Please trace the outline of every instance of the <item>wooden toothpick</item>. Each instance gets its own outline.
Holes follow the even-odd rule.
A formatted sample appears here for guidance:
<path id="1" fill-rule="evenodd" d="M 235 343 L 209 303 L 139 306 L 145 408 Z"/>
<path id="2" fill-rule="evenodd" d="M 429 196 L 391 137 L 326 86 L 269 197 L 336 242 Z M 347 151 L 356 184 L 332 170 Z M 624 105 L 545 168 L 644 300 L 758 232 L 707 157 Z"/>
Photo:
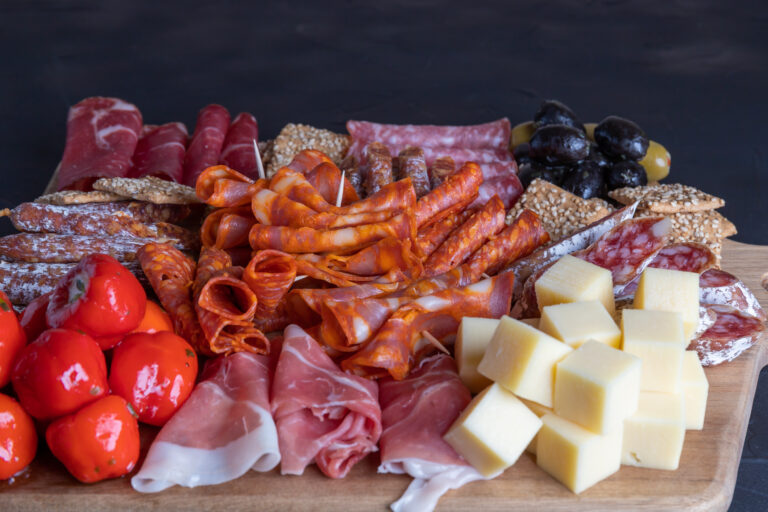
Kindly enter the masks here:
<path id="1" fill-rule="evenodd" d="M 342 173 L 339 187 L 336 199 L 336 207 L 340 207 L 341 206 L 344 188 L 345 172 L 343 169 Z"/>
<path id="2" fill-rule="evenodd" d="M 263 165 L 258 147 L 257 141 L 253 138 L 253 144 L 254 150 L 257 166 L 259 177 L 261 179 L 265 179 L 266 177 Z"/>
<path id="3" fill-rule="evenodd" d="M 425 330 L 421 332 L 421 333 L 424 338 L 431 344 L 439 350 L 444 353 L 450 355 L 450 353 L 446 347 L 436 338 L 432 334 Z"/>

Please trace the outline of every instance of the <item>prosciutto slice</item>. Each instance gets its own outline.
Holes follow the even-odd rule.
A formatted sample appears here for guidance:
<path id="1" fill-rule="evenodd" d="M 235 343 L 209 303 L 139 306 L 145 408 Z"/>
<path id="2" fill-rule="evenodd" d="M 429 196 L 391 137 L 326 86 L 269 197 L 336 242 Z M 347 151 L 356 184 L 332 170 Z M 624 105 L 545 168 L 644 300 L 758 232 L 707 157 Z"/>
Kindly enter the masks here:
<path id="1" fill-rule="evenodd" d="M 220 163 L 225 165 L 251 178 L 258 179 L 258 171 L 254 147 L 254 142 L 258 140 L 258 123 L 254 116 L 249 113 L 240 113 L 234 120 L 228 130 L 223 145 L 220 157 Z"/>
<path id="2" fill-rule="evenodd" d="M 126 177 L 132 166 L 132 158 L 142 129 L 142 116 L 137 107 L 120 99 L 101 97 L 91 97 L 83 100 L 70 108 L 67 121 L 67 134 L 65 148 L 58 173 L 58 190 L 71 189 L 89 190 L 92 183 L 99 177 Z"/>
<path id="3" fill-rule="evenodd" d="M 194 187 L 198 177 L 206 168 L 218 164 L 226 134 L 230 124 L 230 115 L 226 108 L 216 104 L 206 106 L 199 112 L 196 127 L 185 156 L 184 165 L 184 184 Z"/>
<path id="4" fill-rule="evenodd" d="M 484 478 L 443 440 L 443 435 L 471 400 L 471 395 L 459 377 L 453 358 L 441 354 L 425 359 L 405 380 L 399 381 L 388 378 L 379 381 L 379 391 L 382 410 L 381 462 L 378 473 L 410 474 L 414 479 L 400 499 L 391 505 L 393 512 L 417 512 L 433 510 L 441 496 L 450 489 L 456 489 L 467 483 Z"/>
<path id="5" fill-rule="evenodd" d="M 283 346 L 276 369 L 272 395 L 273 413 L 277 427 L 282 461 L 281 474 L 301 475 L 308 465 L 315 461 L 323 473 L 332 478 L 343 478 L 355 464 L 369 453 L 374 452 L 381 433 L 381 412 L 378 400 L 378 388 L 375 382 L 342 372 L 314 339 L 298 326 L 290 324 L 284 332 Z"/>
<path id="6" fill-rule="evenodd" d="M 188 135 L 185 124 L 174 122 L 151 128 L 145 126 L 141 137 L 138 142 L 133 158 L 133 167 L 127 177 L 138 178 L 148 176 L 154 176 L 164 178 L 176 182 L 181 182 L 183 178 L 183 165 Z"/>
<path id="7" fill-rule="evenodd" d="M 270 361 L 268 357 L 243 352 L 212 360 L 207 366 L 199 382 L 185 403 L 163 427 L 155 439 L 140 470 L 130 481 L 134 489 L 141 492 L 158 492 L 175 485 L 190 487 L 219 484 L 238 478 L 250 469 L 260 472 L 270 471 L 281 461 L 276 427 L 270 412 L 269 392 L 270 382 Z"/>

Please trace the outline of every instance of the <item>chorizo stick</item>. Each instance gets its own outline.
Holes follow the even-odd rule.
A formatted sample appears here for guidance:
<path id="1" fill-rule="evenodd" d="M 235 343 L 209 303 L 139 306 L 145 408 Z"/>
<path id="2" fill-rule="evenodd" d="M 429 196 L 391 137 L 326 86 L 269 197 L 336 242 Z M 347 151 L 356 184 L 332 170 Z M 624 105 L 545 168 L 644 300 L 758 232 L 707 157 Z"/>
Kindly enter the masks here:
<path id="1" fill-rule="evenodd" d="M 449 176 L 455 172 L 455 163 L 452 157 L 448 156 L 437 158 L 428 171 L 429 175 L 431 189 L 434 189 L 444 182 Z"/>
<path id="2" fill-rule="evenodd" d="M 384 186 L 393 182 L 392 163 L 392 158 L 388 148 L 383 144 L 379 142 L 371 142 L 366 147 L 364 151 L 365 158 L 366 172 L 365 188 L 368 196 L 377 192 Z"/>
<path id="3" fill-rule="evenodd" d="M 421 197 L 427 194 L 431 190 L 424 152 L 420 147 L 407 147 L 400 152 L 398 157 L 399 161 L 397 180 L 410 177 L 417 197 Z"/>

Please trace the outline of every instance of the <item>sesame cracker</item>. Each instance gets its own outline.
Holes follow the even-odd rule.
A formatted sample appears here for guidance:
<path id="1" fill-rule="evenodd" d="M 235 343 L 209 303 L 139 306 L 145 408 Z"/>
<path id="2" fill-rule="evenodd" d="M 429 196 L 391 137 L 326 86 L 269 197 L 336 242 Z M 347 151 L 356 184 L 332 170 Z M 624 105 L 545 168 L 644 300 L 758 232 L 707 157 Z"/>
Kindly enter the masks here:
<path id="1" fill-rule="evenodd" d="M 652 211 L 658 213 L 664 213 L 671 214 L 685 212 L 693 212 L 711 210 L 721 207 L 725 204 L 725 200 L 706 193 L 694 187 L 677 183 L 650 185 L 639 187 L 627 187 L 614 190 L 608 193 L 610 197 L 625 205 L 640 201 L 639 209 Z"/>
<path id="2" fill-rule="evenodd" d="M 308 125 L 290 123 L 285 126 L 274 140 L 269 162 L 266 166 L 267 177 L 271 177 L 282 167 L 288 165 L 296 154 L 305 149 L 315 149 L 323 152 L 337 164 L 341 164 L 351 141 L 348 136 L 323 129 L 316 128 Z"/>

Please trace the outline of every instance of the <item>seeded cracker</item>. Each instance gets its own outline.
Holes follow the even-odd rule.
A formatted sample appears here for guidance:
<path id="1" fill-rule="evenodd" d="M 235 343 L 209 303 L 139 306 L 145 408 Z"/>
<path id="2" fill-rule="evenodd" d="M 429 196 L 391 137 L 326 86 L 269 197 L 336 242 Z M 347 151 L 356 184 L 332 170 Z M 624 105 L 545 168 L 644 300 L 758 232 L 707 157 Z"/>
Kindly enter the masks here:
<path id="1" fill-rule="evenodd" d="M 188 186 L 154 177 L 147 177 L 143 178 L 101 178 L 92 185 L 95 190 L 111 192 L 131 199 L 151 202 L 157 204 L 194 204 L 202 202 L 196 196 L 194 188 Z"/>
<path id="2" fill-rule="evenodd" d="M 627 205 L 639 200 L 638 210 L 647 210 L 658 213 L 672 214 L 683 212 L 693 212 L 711 210 L 722 207 L 725 203 L 723 199 L 713 196 L 693 187 L 677 183 L 651 185 L 639 187 L 627 187 L 614 190 L 608 193 L 610 197 L 623 204 Z"/>
<path id="3" fill-rule="evenodd" d="M 124 196 L 110 192 L 97 190 L 85 192 L 79 191 L 65 190 L 40 196 L 33 202 L 62 206 L 78 204 L 121 201 L 127 199 Z"/>
<path id="4" fill-rule="evenodd" d="M 719 213 L 712 210 L 689 213 L 685 212 L 675 213 L 666 215 L 671 219 L 672 225 L 670 239 L 671 243 L 684 242 L 696 242 L 706 245 L 715 252 L 715 245 L 719 245 L 722 239 L 736 234 L 737 230 L 734 224 Z M 643 210 L 636 213 L 636 217 L 646 217 L 659 215 L 654 212 Z"/>
<path id="5" fill-rule="evenodd" d="M 288 164 L 296 154 L 305 149 L 315 149 L 323 152 L 339 166 L 349 146 L 350 141 L 348 136 L 323 129 L 316 128 L 311 126 L 291 123 L 286 125 L 274 140 L 272 155 L 270 160 L 266 167 L 267 177 L 271 177 L 282 167 Z"/>
<path id="6" fill-rule="evenodd" d="M 525 207 L 532 210 L 540 216 L 542 223 L 554 242 L 607 215 L 613 210 L 609 204 L 603 200 L 596 198 L 586 200 L 539 178 L 531 182 L 526 191 L 508 213 L 506 219 L 507 223 L 511 223 Z"/>

